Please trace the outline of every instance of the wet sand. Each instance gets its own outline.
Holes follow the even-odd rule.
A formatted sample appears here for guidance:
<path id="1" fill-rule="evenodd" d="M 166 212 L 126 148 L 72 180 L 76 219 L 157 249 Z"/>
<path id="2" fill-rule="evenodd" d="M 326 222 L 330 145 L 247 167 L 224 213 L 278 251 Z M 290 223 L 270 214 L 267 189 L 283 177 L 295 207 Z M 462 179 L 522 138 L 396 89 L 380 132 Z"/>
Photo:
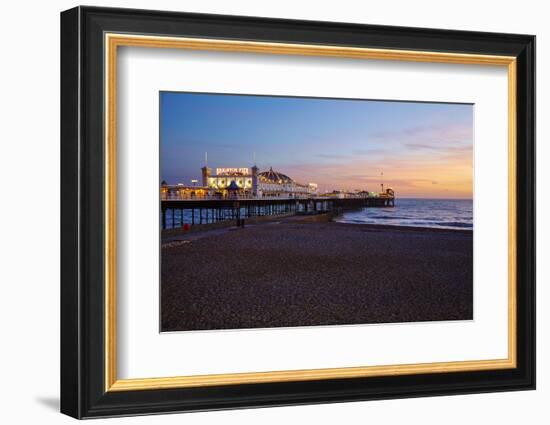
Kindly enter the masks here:
<path id="1" fill-rule="evenodd" d="M 334 223 L 303 223 L 298 220 L 283 220 L 243 228 L 212 231 L 172 238 L 163 242 L 161 253 L 161 325 L 163 331 L 176 331 L 403 322 L 458 320 L 473 319 L 473 239 L 471 231 L 438 230 L 432 229 Z"/>

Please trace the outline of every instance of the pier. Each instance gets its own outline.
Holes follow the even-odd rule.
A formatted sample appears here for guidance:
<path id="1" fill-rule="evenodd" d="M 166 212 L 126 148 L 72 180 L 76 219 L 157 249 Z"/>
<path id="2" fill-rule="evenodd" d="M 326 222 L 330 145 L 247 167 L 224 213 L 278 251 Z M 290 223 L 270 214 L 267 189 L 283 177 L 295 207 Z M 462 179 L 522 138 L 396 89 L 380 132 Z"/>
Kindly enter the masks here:
<path id="1" fill-rule="evenodd" d="M 394 197 L 390 196 L 341 198 L 331 197 L 299 198 L 280 198 L 208 199 L 183 199 L 161 200 L 161 223 L 162 229 L 174 228 L 207 224 L 212 224 L 227 221 L 234 221 L 238 225 L 243 224 L 245 219 L 268 216 L 287 215 L 312 215 L 331 212 L 335 214 L 339 214 L 347 210 L 366 208 L 394 207 Z"/>

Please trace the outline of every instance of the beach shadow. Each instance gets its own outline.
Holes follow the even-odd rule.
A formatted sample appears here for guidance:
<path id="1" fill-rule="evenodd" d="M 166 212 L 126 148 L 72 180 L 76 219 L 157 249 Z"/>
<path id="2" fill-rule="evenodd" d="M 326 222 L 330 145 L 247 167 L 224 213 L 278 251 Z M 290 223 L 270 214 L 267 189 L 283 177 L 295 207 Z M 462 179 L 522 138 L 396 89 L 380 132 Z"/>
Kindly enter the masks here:
<path id="1" fill-rule="evenodd" d="M 60 407 L 60 402 L 58 397 L 37 397 L 36 396 L 35 401 L 44 406 L 57 412 L 59 411 Z"/>

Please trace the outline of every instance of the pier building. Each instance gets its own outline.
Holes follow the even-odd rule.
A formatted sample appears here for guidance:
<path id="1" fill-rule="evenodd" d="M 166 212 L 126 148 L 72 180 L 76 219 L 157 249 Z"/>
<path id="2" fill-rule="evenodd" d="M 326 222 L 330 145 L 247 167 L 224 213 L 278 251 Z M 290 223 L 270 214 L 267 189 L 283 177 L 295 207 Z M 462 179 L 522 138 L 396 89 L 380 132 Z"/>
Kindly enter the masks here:
<path id="1" fill-rule="evenodd" d="M 261 172 L 258 176 L 258 191 L 261 196 L 272 197 L 309 197 L 317 194 L 317 186 L 315 183 L 303 184 L 295 181 L 286 175 L 276 171 L 271 168 L 267 171 Z"/>
<path id="2" fill-rule="evenodd" d="M 214 174 L 212 168 L 205 166 L 201 170 L 202 178 L 201 185 L 197 185 L 198 181 L 195 180 L 193 185 L 186 185 L 182 184 L 170 185 L 163 181 L 161 185 L 161 199 L 206 199 L 215 198 L 219 199 L 234 198 L 242 199 L 253 198 L 304 198 L 317 196 L 317 185 L 313 183 L 304 184 L 297 182 L 288 176 L 271 168 L 261 173 L 257 166 L 234 168 L 216 168 Z"/>

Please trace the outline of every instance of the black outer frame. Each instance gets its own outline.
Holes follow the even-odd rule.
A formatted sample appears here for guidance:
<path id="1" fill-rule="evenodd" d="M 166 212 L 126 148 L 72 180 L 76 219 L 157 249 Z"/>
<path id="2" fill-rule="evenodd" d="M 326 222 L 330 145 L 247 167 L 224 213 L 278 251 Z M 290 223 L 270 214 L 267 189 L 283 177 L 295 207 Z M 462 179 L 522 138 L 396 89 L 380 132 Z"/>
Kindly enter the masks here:
<path id="1" fill-rule="evenodd" d="M 302 404 L 535 389 L 535 36 L 305 21 L 108 8 L 78 7 L 61 13 L 61 413 L 80 418 Z M 344 46 L 517 56 L 517 368 L 507 370 L 443 373 L 296 382 L 253 384 L 181 389 L 104 392 L 104 149 L 103 145 L 104 129 L 104 53 L 103 36 L 105 32 L 112 32 Z"/>

